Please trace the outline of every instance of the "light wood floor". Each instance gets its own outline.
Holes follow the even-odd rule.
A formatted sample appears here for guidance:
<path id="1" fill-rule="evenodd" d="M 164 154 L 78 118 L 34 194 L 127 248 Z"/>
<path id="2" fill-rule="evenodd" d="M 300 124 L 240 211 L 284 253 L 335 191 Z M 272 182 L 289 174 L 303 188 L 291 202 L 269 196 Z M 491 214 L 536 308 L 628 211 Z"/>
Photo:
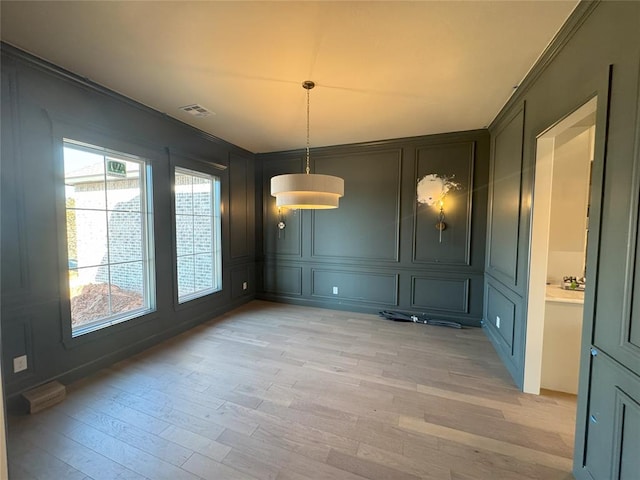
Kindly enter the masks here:
<path id="1" fill-rule="evenodd" d="M 535 396 L 518 393 L 482 331 L 390 322 L 376 316 L 256 301 L 68 387 L 68 399 L 53 408 L 31 416 L 10 417 L 9 448 L 11 479 L 81 480 L 96 479 L 258 479 L 297 480 L 312 479 L 435 480 L 570 479 L 576 397 L 560 394 Z"/>

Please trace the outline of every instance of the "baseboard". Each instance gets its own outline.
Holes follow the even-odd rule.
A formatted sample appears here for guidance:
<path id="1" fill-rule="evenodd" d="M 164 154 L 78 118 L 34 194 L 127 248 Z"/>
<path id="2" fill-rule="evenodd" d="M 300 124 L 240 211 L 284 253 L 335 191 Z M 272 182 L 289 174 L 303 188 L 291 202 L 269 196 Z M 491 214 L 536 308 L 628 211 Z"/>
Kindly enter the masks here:
<path id="1" fill-rule="evenodd" d="M 360 304 L 353 303 L 346 301 L 330 301 L 318 300 L 301 297 L 291 297 L 263 292 L 256 295 L 257 299 L 281 303 L 303 306 L 361 313 L 365 313 L 377 315 L 381 310 L 392 310 L 410 314 L 417 313 L 422 314 L 426 312 L 398 307 L 380 305 Z M 481 318 L 469 317 L 465 317 L 449 314 L 426 313 L 426 315 L 432 318 L 457 322 L 465 326 L 472 327 L 481 327 Z"/>
<path id="2" fill-rule="evenodd" d="M 245 296 L 224 306 L 195 317 L 191 320 L 180 324 L 141 340 L 122 349 L 113 351 L 108 354 L 51 377 L 43 379 L 36 384 L 29 386 L 6 397 L 6 405 L 7 411 L 13 414 L 25 414 L 28 410 L 28 404 L 22 395 L 27 391 L 53 381 L 58 381 L 64 385 L 68 385 L 80 379 L 132 356 L 208 321 L 213 320 L 253 300 L 254 296 Z"/>

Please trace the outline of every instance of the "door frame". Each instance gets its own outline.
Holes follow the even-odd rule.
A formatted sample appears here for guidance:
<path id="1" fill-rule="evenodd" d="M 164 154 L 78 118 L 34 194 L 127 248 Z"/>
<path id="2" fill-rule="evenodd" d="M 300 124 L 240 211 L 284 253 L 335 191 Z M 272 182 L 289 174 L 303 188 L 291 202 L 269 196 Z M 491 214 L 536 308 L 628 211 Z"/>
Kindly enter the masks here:
<path id="1" fill-rule="evenodd" d="M 598 96 L 594 95 L 579 107 L 536 136 L 536 151 L 530 235 L 529 269 L 527 305 L 527 318 L 525 338 L 525 356 L 523 378 L 523 389 L 525 393 L 539 394 L 541 385 L 546 284 L 551 207 L 551 195 L 555 145 L 555 138 L 587 115 L 598 111 Z M 596 117 L 596 136 L 598 129 Z"/>

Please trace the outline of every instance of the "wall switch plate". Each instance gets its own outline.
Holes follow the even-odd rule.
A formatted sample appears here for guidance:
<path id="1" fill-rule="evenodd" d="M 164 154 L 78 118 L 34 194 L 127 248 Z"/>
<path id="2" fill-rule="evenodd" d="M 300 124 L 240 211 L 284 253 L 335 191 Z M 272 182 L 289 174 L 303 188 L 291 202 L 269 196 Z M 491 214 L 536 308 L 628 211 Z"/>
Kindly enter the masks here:
<path id="1" fill-rule="evenodd" d="M 242 284 L 242 288 L 243 290 L 247 290 L 248 286 L 247 282 L 243 282 Z"/>
<path id="2" fill-rule="evenodd" d="M 336 295 L 338 294 L 338 288 L 339 287 L 335 286 L 333 288 L 333 294 Z"/>
<path id="3" fill-rule="evenodd" d="M 18 373 L 22 371 L 27 370 L 28 366 L 27 361 L 27 355 L 21 355 L 23 356 L 15 357 L 13 360 L 14 373 Z"/>
<path id="4" fill-rule="evenodd" d="M 499 328 L 500 328 L 500 317 L 498 316 L 496 316 L 496 327 Z"/>

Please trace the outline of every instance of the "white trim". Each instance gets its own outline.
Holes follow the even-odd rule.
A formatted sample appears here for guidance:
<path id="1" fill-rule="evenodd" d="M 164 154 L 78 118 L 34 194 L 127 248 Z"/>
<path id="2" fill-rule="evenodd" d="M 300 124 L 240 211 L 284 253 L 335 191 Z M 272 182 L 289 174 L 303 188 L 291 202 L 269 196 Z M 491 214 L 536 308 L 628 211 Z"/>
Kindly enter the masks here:
<path id="1" fill-rule="evenodd" d="M 555 138 L 566 130 L 596 111 L 597 98 L 596 96 L 575 111 L 542 133 L 537 138 L 537 146 L 532 213 L 532 222 L 529 264 L 529 281 L 528 294 L 523 389 L 525 393 L 539 394 L 541 386 L 543 342 L 549 238 L 550 214 Z"/>

